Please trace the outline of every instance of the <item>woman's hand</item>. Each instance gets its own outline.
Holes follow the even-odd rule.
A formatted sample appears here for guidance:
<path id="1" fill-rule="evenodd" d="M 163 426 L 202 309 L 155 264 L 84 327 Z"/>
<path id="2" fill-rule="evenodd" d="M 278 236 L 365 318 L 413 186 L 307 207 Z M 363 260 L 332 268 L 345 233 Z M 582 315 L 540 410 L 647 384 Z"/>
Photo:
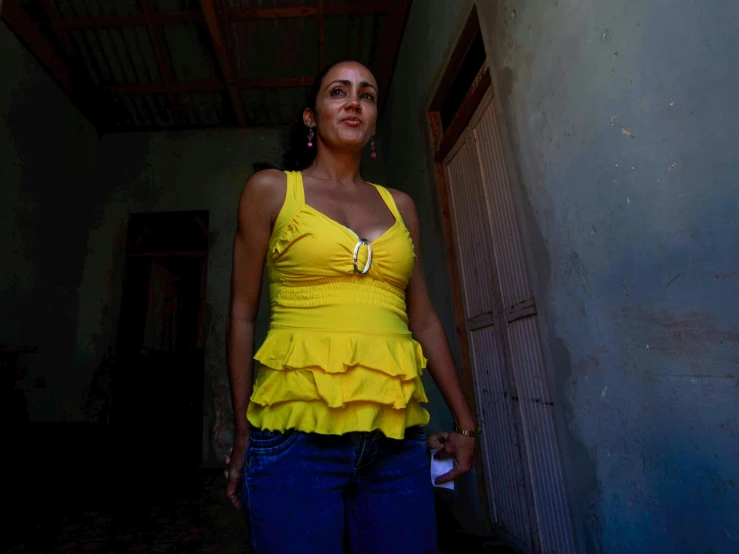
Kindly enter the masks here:
<path id="1" fill-rule="evenodd" d="M 246 436 L 238 437 L 225 459 L 227 469 L 224 471 L 224 475 L 228 482 L 226 490 L 226 494 L 234 507 L 241 508 L 241 487 L 242 483 L 244 462 L 249 439 L 248 434 Z"/>
<path id="2" fill-rule="evenodd" d="M 427 450 L 432 451 L 442 449 L 450 433 L 441 431 L 437 431 L 432 433 L 427 436 L 426 442 Z"/>
<path id="3" fill-rule="evenodd" d="M 471 469 L 473 461 L 475 445 L 475 438 L 470 437 L 455 433 L 448 433 L 441 450 L 434 455 L 435 459 L 446 459 L 453 458 L 454 462 L 454 466 L 452 470 L 436 479 L 436 484 L 442 484 L 457 479 L 466 473 Z"/>

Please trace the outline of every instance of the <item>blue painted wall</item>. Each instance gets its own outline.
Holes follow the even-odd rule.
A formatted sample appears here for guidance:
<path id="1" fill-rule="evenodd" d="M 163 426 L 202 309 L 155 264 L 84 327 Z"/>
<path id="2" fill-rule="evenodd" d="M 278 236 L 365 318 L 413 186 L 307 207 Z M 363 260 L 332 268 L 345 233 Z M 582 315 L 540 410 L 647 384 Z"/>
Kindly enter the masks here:
<path id="1" fill-rule="evenodd" d="M 518 207 L 529 247 L 548 340 L 546 345 L 571 501 L 583 551 L 598 553 L 739 553 L 739 425 L 739 157 L 739 50 L 736 46 L 739 4 L 731 0 L 584 2 L 580 0 L 478 1 L 477 5 L 494 79 L 496 98 L 512 153 L 510 162 L 519 196 Z M 443 64 L 445 52 L 473 2 L 416 1 L 413 6 L 394 82 L 388 121 L 388 176 L 399 175 L 425 215 L 426 247 L 438 237 L 438 209 L 434 204 L 435 188 L 424 143 L 423 110 L 431 87 Z M 428 252 L 426 264 L 435 277 L 435 300 L 448 318 L 450 302 L 438 255 Z"/>

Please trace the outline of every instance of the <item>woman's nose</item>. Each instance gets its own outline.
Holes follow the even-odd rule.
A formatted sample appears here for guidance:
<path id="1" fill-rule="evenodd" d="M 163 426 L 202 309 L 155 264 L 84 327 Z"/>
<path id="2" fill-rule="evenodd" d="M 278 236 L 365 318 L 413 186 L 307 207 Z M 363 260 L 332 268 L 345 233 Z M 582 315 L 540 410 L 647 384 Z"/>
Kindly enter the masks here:
<path id="1" fill-rule="evenodd" d="M 348 99 L 347 104 L 347 108 L 359 110 L 361 110 L 361 104 L 357 95 L 351 95 Z"/>

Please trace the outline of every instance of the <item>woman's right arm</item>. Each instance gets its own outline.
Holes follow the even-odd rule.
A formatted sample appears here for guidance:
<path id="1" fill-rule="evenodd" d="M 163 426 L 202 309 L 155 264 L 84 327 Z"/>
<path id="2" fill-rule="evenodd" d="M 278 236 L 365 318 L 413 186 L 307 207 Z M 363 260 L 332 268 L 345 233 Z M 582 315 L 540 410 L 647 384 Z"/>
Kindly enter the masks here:
<path id="1" fill-rule="evenodd" d="M 237 229 L 234 241 L 230 307 L 226 325 L 227 360 L 234 416 L 234 442 L 228 465 L 229 484 L 226 493 L 237 506 L 243 464 L 249 437 L 249 426 L 246 416 L 247 409 L 253 386 L 254 330 L 261 292 L 263 270 L 273 222 L 285 198 L 286 180 L 285 174 L 276 170 L 265 170 L 255 174 L 246 183 L 238 205 Z"/>

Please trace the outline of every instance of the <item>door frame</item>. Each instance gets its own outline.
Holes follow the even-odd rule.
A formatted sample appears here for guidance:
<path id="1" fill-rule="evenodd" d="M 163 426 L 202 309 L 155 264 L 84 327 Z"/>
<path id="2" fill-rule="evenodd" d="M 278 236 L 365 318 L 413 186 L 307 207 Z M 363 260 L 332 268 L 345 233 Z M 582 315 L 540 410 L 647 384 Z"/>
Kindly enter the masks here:
<path id="1" fill-rule="evenodd" d="M 190 463 L 195 467 L 203 462 L 202 443 L 205 404 L 203 393 L 205 374 L 205 346 L 207 334 L 206 321 L 208 264 L 210 245 L 210 211 L 206 209 L 196 210 L 158 211 L 148 212 L 129 212 L 126 223 L 123 271 L 115 344 L 116 357 L 128 356 L 126 341 L 126 319 L 130 317 L 130 306 L 126 301 L 134 281 L 131 276 L 134 270 L 153 260 L 190 260 L 198 264 L 200 296 L 197 310 L 195 348 L 193 355 L 198 357 L 198 377 L 192 399 L 196 404 L 192 421 L 187 423 L 192 427 L 193 443 Z M 183 249 L 178 245 L 174 247 L 169 244 L 152 248 L 146 245 L 145 238 L 149 235 L 156 236 L 162 227 L 163 218 L 178 218 L 177 223 L 183 223 L 186 219 L 192 230 L 197 228 L 198 245 L 188 245 L 188 249 Z M 118 393 L 115 383 L 113 395 Z"/>
<path id="2" fill-rule="evenodd" d="M 454 67 L 459 67 L 466 55 L 479 26 L 477 11 L 474 5 L 453 51 L 443 68 L 443 76 L 438 84 L 432 88 L 431 100 L 427 105 L 425 113 L 433 167 L 433 172 L 436 176 L 437 192 L 439 196 L 447 263 L 452 283 L 456 327 L 462 367 L 460 375 L 465 396 L 474 418 L 478 419 L 471 362 L 470 346 L 468 340 L 462 286 L 449 203 L 449 191 L 444 168 L 444 160 L 458 142 L 483 100 L 488 90 L 492 88 L 492 81 L 488 65 L 486 61 L 445 133 L 441 121 L 441 106 L 454 82 L 455 75 L 447 69 Z M 477 493 L 486 520 L 490 525 L 490 499 L 487 492 L 487 482 L 484 471 L 476 471 Z M 484 465 L 481 449 L 475 448 L 474 465 L 480 468 Z"/>
<path id="3" fill-rule="evenodd" d="M 438 70 L 438 75 L 429 88 L 425 110 L 426 134 L 431 182 L 435 182 L 443 228 L 446 257 L 452 285 L 456 324 L 462 365 L 461 378 L 465 394 L 476 418 L 478 409 L 475 397 L 462 285 L 449 202 L 449 191 L 443 162 L 462 136 L 489 91 L 493 102 L 501 115 L 499 130 L 504 147 L 504 161 L 508 167 L 514 211 L 524 245 L 531 244 L 531 231 L 525 223 L 531 214 L 522 207 L 526 205 L 525 195 L 517 184 L 521 178 L 520 162 L 511 147 L 504 111 L 500 111 L 501 103 L 497 96 L 490 65 L 494 58 L 485 28 L 491 24 L 488 17 L 481 22 L 476 0 L 470 0 L 460 15 L 457 29 L 451 36 L 447 53 Z M 483 66 L 446 131 L 442 128 L 440 108 L 456 76 L 456 70 L 463 60 L 477 31 L 482 32 L 486 58 Z M 535 269 L 536 261 L 531 247 L 525 247 L 523 254 L 528 269 L 528 278 L 538 304 L 537 327 L 547 383 L 557 403 L 554 359 L 551 347 L 553 339 L 549 325 L 545 290 Z M 554 411 L 555 433 L 563 472 L 565 493 L 570 509 L 570 523 L 576 548 L 582 548 L 582 513 L 572 501 L 572 486 L 579 478 L 572 473 L 573 466 L 570 462 L 567 422 L 561 408 Z M 485 472 L 477 471 L 477 487 L 481 508 L 490 523 L 491 514 Z M 475 464 L 481 467 L 484 463 L 480 449 L 476 449 Z"/>
<path id="4" fill-rule="evenodd" d="M 459 287 L 454 289 L 455 302 L 461 306 L 457 314 L 459 332 L 464 334 L 468 356 L 465 368 L 469 374 L 469 391 L 465 391 L 475 405 L 475 416 L 478 410 L 475 376 L 472 370 L 471 343 L 472 333 L 483 327 L 493 326 L 501 362 L 504 369 L 502 377 L 506 387 L 516 399 L 520 394 L 514 371 L 513 353 L 505 330 L 510 321 L 509 310 L 502 309 L 503 303 L 500 292 L 500 276 L 496 270 L 491 276 L 491 291 L 496 308 L 493 313 L 469 319 L 461 268 L 456 263 L 454 270 L 459 279 Z M 440 176 L 444 178 L 444 188 L 447 195 L 445 205 L 450 227 L 449 242 L 456 254 L 457 247 L 453 207 L 449 201 L 448 181 L 446 175 L 447 164 L 469 140 L 477 146 L 473 128 L 479 123 L 485 112 L 494 102 L 494 90 L 482 80 L 482 86 L 472 88 L 475 94 L 471 114 L 468 119 L 466 106 L 464 117 L 465 125 L 450 147 L 436 163 Z M 520 434 L 517 438 L 525 498 L 525 516 L 528 521 L 526 539 L 534 552 L 540 551 L 540 533 L 535 504 L 534 491 L 530 470 L 527 436 Z M 486 515 L 489 523 L 511 546 L 515 546 L 523 552 L 528 550 L 526 544 L 496 525 L 491 516 L 494 499 L 488 497 L 487 470 L 478 472 L 478 481 L 485 490 L 480 493 L 486 500 Z M 520 407 L 514 410 L 513 432 L 524 427 Z M 513 311 L 514 317 L 524 314 L 528 315 L 537 314 L 528 304 Z M 483 448 L 476 448 L 476 463 L 480 463 L 483 468 L 488 460 L 483 457 Z M 490 213 L 486 194 L 482 199 L 485 204 L 485 212 Z M 495 233 L 489 218 L 490 234 Z M 484 67 L 479 78 L 488 68 Z"/>

